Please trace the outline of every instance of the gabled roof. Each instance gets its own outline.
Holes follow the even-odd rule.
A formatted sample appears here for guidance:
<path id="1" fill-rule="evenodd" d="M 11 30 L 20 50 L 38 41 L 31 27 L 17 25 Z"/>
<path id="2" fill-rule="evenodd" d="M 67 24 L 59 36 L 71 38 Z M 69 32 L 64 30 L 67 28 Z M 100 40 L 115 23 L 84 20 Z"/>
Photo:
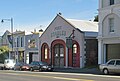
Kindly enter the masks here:
<path id="1" fill-rule="evenodd" d="M 62 15 L 58 14 L 57 15 L 53 20 L 48 26 L 41 36 L 42 38 L 42 36 L 47 30 L 50 26 L 55 20 L 57 17 L 58 16 L 64 20 L 68 23 L 73 27 L 77 29 L 77 30 L 81 32 L 86 32 L 84 33 L 89 32 L 89 33 L 92 32 L 96 32 L 97 34 L 98 30 L 98 22 L 89 21 L 85 20 L 81 20 L 69 19 L 64 18 Z"/>
<path id="2" fill-rule="evenodd" d="M 6 35 L 10 34 L 10 33 L 7 29 L 2 36 L 2 37 Z"/>
<path id="3" fill-rule="evenodd" d="M 82 32 L 98 32 L 98 22 L 89 21 L 85 20 L 81 20 L 69 19 L 65 19 L 76 28 L 80 29 Z"/>

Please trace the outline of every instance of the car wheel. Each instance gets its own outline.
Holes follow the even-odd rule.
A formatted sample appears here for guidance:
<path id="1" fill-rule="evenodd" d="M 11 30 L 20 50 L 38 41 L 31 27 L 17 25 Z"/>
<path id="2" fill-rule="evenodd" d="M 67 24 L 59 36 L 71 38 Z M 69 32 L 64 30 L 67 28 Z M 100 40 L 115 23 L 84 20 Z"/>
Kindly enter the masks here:
<path id="1" fill-rule="evenodd" d="M 108 69 L 104 69 L 103 72 L 105 74 L 109 74 L 109 73 Z"/>
<path id="2" fill-rule="evenodd" d="M 30 68 L 30 71 L 33 71 L 33 68 Z"/>
<path id="3" fill-rule="evenodd" d="M 20 71 L 22 71 L 22 68 L 20 68 Z"/>
<path id="4" fill-rule="evenodd" d="M 6 70 L 6 67 L 4 67 L 4 70 Z"/>
<path id="5" fill-rule="evenodd" d="M 49 70 L 52 72 L 53 70 L 54 69 Z"/>
<path id="6" fill-rule="evenodd" d="M 16 71 L 16 68 L 14 68 L 14 71 Z"/>
<path id="7" fill-rule="evenodd" d="M 1 67 L 1 71 L 2 70 L 5 68 Z"/>
<path id="8" fill-rule="evenodd" d="M 41 70 L 43 69 L 39 68 L 39 72 L 43 71 Z"/>

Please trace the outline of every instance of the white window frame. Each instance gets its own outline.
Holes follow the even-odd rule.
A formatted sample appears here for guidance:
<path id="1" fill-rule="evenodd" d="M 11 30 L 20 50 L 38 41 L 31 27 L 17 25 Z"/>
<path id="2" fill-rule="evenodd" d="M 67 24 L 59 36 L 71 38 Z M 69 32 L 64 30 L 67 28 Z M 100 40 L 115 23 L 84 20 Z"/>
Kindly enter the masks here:
<path id="1" fill-rule="evenodd" d="M 109 21 L 109 32 L 114 32 L 115 31 L 114 28 L 115 28 L 114 25 L 115 21 L 114 23 L 114 18 L 109 18 L 108 23 Z"/>

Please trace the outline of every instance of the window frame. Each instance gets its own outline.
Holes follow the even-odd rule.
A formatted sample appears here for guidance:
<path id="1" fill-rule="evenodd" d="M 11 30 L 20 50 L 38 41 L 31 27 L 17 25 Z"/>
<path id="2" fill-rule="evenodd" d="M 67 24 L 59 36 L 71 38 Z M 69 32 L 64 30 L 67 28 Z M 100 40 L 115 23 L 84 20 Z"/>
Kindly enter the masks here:
<path id="1" fill-rule="evenodd" d="M 46 44 L 44 47 L 44 59 L 48 59 L 48 48 Z"/>
<path id="2" fill-rule="evenodd" d="M 73 44 L 73 53 L 75 53 L 76 54 L 78 49 L 77 46 L 77 44 Z"/>
<path id="3" fill-rule="evenodd" d="M 115 19 L 113 18 L 109 18 L 108 23 L 109 21 L 109 32 L 114 32 L 115 31 L 114 26 L 115 28 L 115 21 L 114 23 Z"/>
<path id="4" fill-rule="evenodd" d="M 109 5 L 114 5 L 115 4 L 115 0 L 109 0 Z"/>
<path id="5" fill-rule="evenodd" d="M 119 65 L 120 67 L 120 60 L 116 60 L 116 65 Z M 119 63 L 118 64 L 118 62 L 119 62 Z"/>
<path id="6" fill-rule="evenodd" d="M 109 65 L 115 65 L 115 60 L 112 60 L 107 63 Z M 114 64 L 111 64 L 111 62 L 114 62 Z"/>
<path id="7" fill-rule="evenodd" d="M 17 47 L 19 47 L 20 40 L 18 36 L 17 38 L 17 42 L 16 40 L 17 44 Z"/>
<path id="8" fill-rule="evenodd" d="M 21 47 L 24 47 L 24 40 L 22 36 L 21 39 Z"/>

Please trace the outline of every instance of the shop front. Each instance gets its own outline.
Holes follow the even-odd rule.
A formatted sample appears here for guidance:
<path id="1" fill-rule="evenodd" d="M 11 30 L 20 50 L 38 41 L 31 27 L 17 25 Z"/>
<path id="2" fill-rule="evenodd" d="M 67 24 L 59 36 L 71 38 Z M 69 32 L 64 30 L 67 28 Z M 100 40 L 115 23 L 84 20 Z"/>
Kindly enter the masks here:
<path id="1" fill-rule="evenodd" d="M 65 41 L 61 39 L 54 39 L 56 40 L 52 41 L 50 48 L 51 48 L 51 56 L 49 56 L 49 54 L 48 49 L 49 49 L 47 45 L 46 44 L 46 48 L 44 43 L 41 48 L 42 50 L 41 49 L 42 52 L 42 56 L 41 54 L 42 61 L 44 61 L 50 64 L 51 62 L 51 66 L 52 65 L 57 68 L 63 68 L 67 66 L 70 67 L 80 67 L 80 49 L 79 45 L 77 41 L 74 41 L 73 45 L 72 43 L 72 48 L 67 48 Z"/>

